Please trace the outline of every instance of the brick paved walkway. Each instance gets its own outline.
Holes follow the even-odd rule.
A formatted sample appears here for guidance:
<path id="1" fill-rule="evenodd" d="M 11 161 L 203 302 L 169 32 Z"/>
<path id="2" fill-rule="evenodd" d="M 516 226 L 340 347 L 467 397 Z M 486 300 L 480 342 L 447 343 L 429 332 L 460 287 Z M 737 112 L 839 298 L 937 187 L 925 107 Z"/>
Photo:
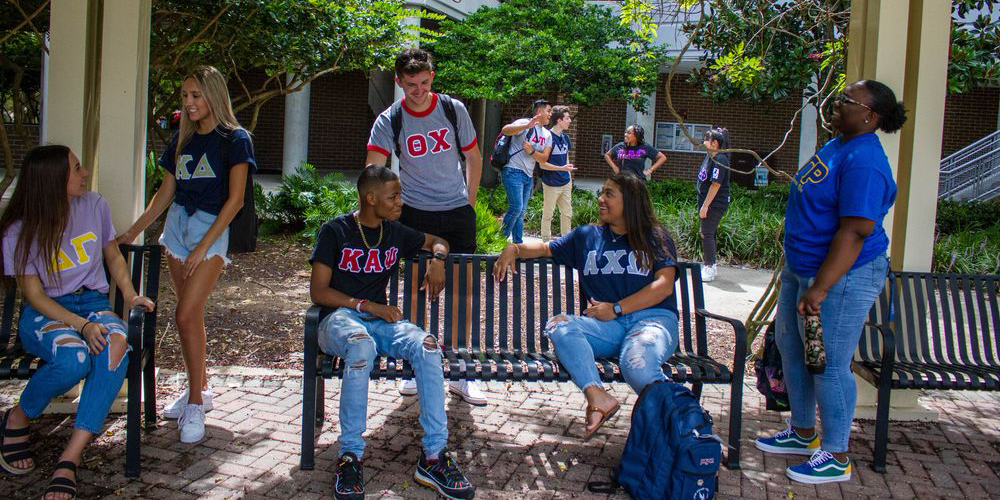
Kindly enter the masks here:
<path id="1" fill-rule="evenodd" d="M 213 375 L 216 409 L 208 414 L 206 441 L 196 445 L 180 444 L 174 421 L 161 421 L 153 434 L 144 436 L 142 479 L 130 482 L 123 477 L 124 416 L 115 416 L 106 432 L 90 447 L 80 474 L 82 498 L 258 498 L 299 499 L 328 498 L 336 454 L 337 382 L 327 383 L 327 421 L 318 438 L 316 471 L 298 470 L 301 408 L 300 376 L 290 372 L 243 370 L 251 375 Z M 749 441 L 758 434 L 784 429 L 782 417 L 764 410 L 762 399 L 749 384 L 745 391 L 743 470 L 721 472 L 719 498 L 987 498 L 1000 496 L 1000 395 L 935 391 L 922 401 L 942 414 L 939 422 L 892 424 L 888 474 L 881 476 L 868 468 L 873 449 L 874 421 L 856 421 L 851 441 L 857 472 L 851 482 L 818 486 L 793 484 L 782 474 L 789 460 L 759 453 Z M 622 411 L 587 444 L 579 440 L 584 398 L 570 385 L 488 383 L 491 405 L 476 409 L 453 397 L 448 400 L 450 445 L 479 491 L 477 498 L 607 498 L 584 493 L 586 481 L 605 479 L 622 449 L 635 396 L 620 384 L 612 392 L 624 402 Z M 369 498 L 436 498 L 433 492 L 412 482 L 412 474 L 420 448 L 416 399 L 398 396 L 393 382 L 372 383 L 366 464 Z M 2 476 L 0 498 L 39 498 L 73 422 L 63 416 L 47 416 L 34 425 L 40 469 L 24 477 Z M 703 401 L 724 438 L 727 427 L 728 388 L 706 386 Z M 180 391 L 178 377 L 161 376 L 161 407 Z M 8 407 L 20 391 L 20 383 L 0 384 L 0 408 Z"/>

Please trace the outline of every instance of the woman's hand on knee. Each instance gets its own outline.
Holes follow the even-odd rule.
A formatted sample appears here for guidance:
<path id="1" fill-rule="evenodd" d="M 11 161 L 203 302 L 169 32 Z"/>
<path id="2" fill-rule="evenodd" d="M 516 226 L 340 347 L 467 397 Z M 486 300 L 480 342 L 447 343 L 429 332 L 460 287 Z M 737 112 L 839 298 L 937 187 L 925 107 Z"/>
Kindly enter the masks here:
<path id="1" fill-rule="evenodd" d="M 102 352 L 108 341 L 105 337 L 108 332 L 108 328 L 104 325 L 94 322 L 87 322 L 84 326 L 80 333 L 84 338 L 92 354 L 96 355 Z"/>

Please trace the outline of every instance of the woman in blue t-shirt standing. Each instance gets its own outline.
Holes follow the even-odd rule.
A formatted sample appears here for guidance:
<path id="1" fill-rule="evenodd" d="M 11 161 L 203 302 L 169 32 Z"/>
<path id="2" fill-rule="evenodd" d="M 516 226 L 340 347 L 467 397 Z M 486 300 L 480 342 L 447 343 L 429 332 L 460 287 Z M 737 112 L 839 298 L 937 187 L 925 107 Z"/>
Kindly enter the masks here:
<path id="1" fill-rule="evenodd" d="M 180 129 L 157 162 L 166 170 L 162 184 L 141 216 L 118 240 L 123 243 L 131 241 L 165 210 L 169 208 L 159 242 L 165 247 L 171 277 L 177 297 L 175 317 L 188 377 L 189 388 L 163 412 L 166 418 L 178 418 L 181 442 L 190 443 L 200 441 L 204 436 L 205 412 L 212 409 L 212 394 L 207 382 L 206 359 L 205 305 L 228 260 L 229 225 L 243 206 L 245 189 L 249 174 L 256 168 L 252 144 L 249 135 L 238 123 L 232 110 L 225 79 L 214 66 L 197 67 L 184 81 L 181 90 L 182 109 Z"/>
<path id="2" fill-rule="evenodd" d="M 781 288 L 775 321 L 776 341 L 782 356 L 785 382 L 789 394 L 792 416 L 787 429 L 770 437 L 756 439 L 756 447 L 766 452 L 811 456 L 807 462 L 787 468 L 786 473 L 792 480 L 814 484 L 850 480 L 852 465 L 847 453 L 857 389 L 849 366 L 870 309 L 883 288 L 888 269 L 888 239 L 881 222 L 895 200 L 896 187 L 884 149 L 874 132 L 879 129 L 889 134 L 900 129 L 906 119 L 905 110 L 890 88 L 876 81 L 865 80 L 849 85 L 835 103 L 831 124 L 841 135 L 827 143 L 795 176 L 798 186 L 792 185 L 786 211 L 784 251 L 787 260 L 781 274 Z M 827 361 L 823 374 L 811 375 L 805 366 L 803 346 L 803 316 L 820 316 Z M 823 423 L 822 442 L 815 429 L 817 403 Z"/>
<path id="3" fill-rule="evenodd" d="M 583 316 L 559 315 L 550 319 L 544 330 L 551 340 L 558 358 L 587 399 L 585 440 L 621 408 L 619 402 L 604 390 L 594 362 L 596 357 L 606 358 L 617 357 L 625 380 L 637 394 L 651 382 L 668 379 L 660 367 L 674 352 L 678 344 L 678 319 L 674 288 L 677 273 L 674 242 L 655 217 L 644 182 L 637 176 L 624 172 L 615 175 L 605 182 L 598 199 L 600 224 L 580 227 L 552 242 L 538 242 L 507 245 L 495 265 L 495 278 L 502 281 L 514 268 L 515 260 L 545 256 L 579 271 L 582 287 L 591 301 Z"/>

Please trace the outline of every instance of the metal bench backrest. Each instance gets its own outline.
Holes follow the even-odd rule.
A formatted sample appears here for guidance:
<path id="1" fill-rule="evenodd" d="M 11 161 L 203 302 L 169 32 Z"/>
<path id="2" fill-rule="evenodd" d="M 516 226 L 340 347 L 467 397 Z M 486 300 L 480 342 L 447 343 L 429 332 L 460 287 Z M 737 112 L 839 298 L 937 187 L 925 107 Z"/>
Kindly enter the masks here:
<path id="1" fill-rule="evenodd" d="M 896 344 L 896 360 L 900 362 L 1000 367 L 1000 308 L 997 303 L 1000 292 L 1000 276 L 962 275 L 938 273 L 895 272 L 869 314 L 869 322 L 893 328 Z M 874 330 L 867 327 L 859 345 L 858 355 L 865 361 L 877 361 L 881 359 L 880 339 Z"/>
<path id="2" fill-rule="evenodd" d="M 555 264 L 550 258 L 518 261 L 518 273 L 498 283 L 492 275 L 498 255 L 450 255 L 446 267 L 445 290 L 440 299 L 416 310 L 416 323 L 441 340 L 445 346 L 478 349 L 529 352 L 546 352 L 550 350 L 548 338 L 541 333 L 549 319 L 560 314 L 580 314 L 587 306 L 588 299 L 579 284 L 579 276 L 569 267 Z M 675 288 L 679 313 L 680 353 L 708 356 L 705 319 L 694 315 L 695 309 L 705 307 L 699 263 L 681 263 Z M 413 318 L 413 289 L 422 285 L 429 257 L 406 260 L 401 267 L 402 280 L 390 280 L 389 303 L 401 306 L 404 318 Z M 454 295 L 465 296 L 471 283 L 472 298 L 470 311 L 466 300 L 459 300 L 455 311 Z M 417 303 L 426 305 L 426 293 L 418 290 Z M 465 324 L 471 322 L 471 343 L 467 343 Z M 417 283 L 411 279 L 415 267 Z"/>
<path id="3" fill-rule="evenodd" d="M 132 282 L 135 289 L 155 302 L 158 298 L 159 282 L 159 270 L 162 248 L 158 245 L 120 245 L 119 247 L 129 266 Z M 20 315 L 22 298 L 16 287 L 0 290 L 3 295 L 2 317 L 0 317 L 0 352 L 6 352 L 20 349 L 20 340 L 18 335 L 14 335 L 16 323 Z M 109 278 L 111 285 L 112 308 L 120 317 L 123 313 L 124 306 L 122 296 L 117 293 L 113 283 Z M 154 323 L 143 325 L 147 328 L 155 328 L 155 316 L 149 315 L 146 321 Z M 0 364 L 0 379 L 9 367 L 5 367 Z M 155 269 L 148 269 L 152 265 Z"/>

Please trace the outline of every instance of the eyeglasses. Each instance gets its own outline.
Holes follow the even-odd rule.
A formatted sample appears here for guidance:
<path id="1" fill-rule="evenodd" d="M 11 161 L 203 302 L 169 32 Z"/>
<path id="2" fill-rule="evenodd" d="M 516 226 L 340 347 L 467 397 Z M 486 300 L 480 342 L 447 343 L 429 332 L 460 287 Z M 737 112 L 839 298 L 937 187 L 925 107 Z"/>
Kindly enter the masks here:
<path id="1" fill-rule="evenodd" d="M 863 103 L 849 97 L 843 94 L 836 97 L 835 102 L 838 106 L 845 103 L 854 104 L 865 108 L 870 111 L 874 111 L 871 107 Z"/>

